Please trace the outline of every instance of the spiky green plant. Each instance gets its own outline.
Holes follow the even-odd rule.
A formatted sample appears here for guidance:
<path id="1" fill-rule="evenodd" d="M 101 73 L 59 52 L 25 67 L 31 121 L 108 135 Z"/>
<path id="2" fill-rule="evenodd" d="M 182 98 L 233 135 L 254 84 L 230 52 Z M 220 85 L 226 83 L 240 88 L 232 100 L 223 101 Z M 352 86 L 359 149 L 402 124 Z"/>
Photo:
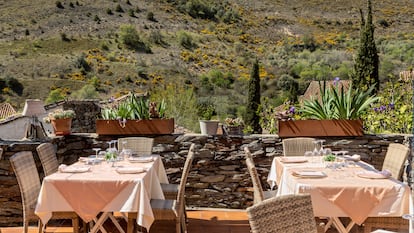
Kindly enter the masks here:
<path id="1" fill-rule="evenodd" d="M 320 87 L 321 99 L 313 98 L 310 100 L 305 100 L 302 108 L 301 113 L 304 118 L 315 119 L 360 119 L 363 114 L 370 106 L 372 104 L 380 99 L 371 94 L 375 88 L 374 84 L 365 92 L 359 91 L 359 89 L 353 89 L 351 84 L 346 92 L 343 86 L 339 88 L 337 84 L 332 87 L 326 87 L 325 81 L 322 85 L 320 82 Z"/>

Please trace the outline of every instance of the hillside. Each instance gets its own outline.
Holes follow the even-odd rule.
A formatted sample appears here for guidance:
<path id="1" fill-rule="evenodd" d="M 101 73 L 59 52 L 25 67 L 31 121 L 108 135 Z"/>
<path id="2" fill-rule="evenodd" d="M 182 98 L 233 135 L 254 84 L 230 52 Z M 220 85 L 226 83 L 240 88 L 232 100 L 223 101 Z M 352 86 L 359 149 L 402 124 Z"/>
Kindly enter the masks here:
<path id="1" fill-rule="evenodd" d="M 328 0 L 265 0 L 249 1 L 245 0 L 207 1 L 157 0 L 153 1 L 125 0 L 64 0 L 60 1 L 40 0 L 0 1 L 0 77 L 3 81 L 0 102 L 10 102 L 20 110 L 25 98 L 39 98 L 45 100 L 51 91 L 57 89 L 67 96 L 89 83 L 95 86 L 101 99 L 121 95 L 130 91 L 144 92 L 167 83 L 189 84 L 196 87 L 199 97 L 207 97 L 212 94 L 221 96 L 226 95 L 226 106 L 243 105 L 246 81 L 249 76 L 252 60 L 258 58 L 261 64 L 261 76 L 263 80 L 262 95 L 275 99 L 273 103 L 280 103 L 287 93 L 283 88 L 282 77 L 290 82 L 292 78 L 299 84 L 299 91 L 303 92 L 309 82 L 314 79 L 329 78 L 335 75 L 344 78 L 352 65 L 352 57 L 358 42 L 360 19 L 359 7 L 365 12 L 366 1 Z M 377 40 L 381 41 L 380 52 L 386 52 L 388 46 L 401 46 L 400 55 L 414 38 L 414 0 L 393 1 L 389 0 L 377 1 L 373 0 L 373 13 Z M 129 49 L 122 43 L 121 30 L 122 25 L 131 25 L 136 29 L 142 42 L 151 49 L 151 53 Z M 383 78 L 414 65 L 411 47 L 409 53 L 399 60 L 389 57 L 392 67 L 382 72 Z M 306 70 L 313 58 L 315 63 L 324 60 L 323 71 Z M 223 79 L 232 78 L 231 86 L 211 81 L 215 71 Z M 5 84 L 11 78 L 17 79 L 24 88 L 12 90 Z M 207 88 L 202 80 L 203 75 L 209 77 L 213 87 Z M 82 66 L 82 60 L 87 62 L 89 70 Z M 214 8 L 213 17 L 209 14 Z"/>

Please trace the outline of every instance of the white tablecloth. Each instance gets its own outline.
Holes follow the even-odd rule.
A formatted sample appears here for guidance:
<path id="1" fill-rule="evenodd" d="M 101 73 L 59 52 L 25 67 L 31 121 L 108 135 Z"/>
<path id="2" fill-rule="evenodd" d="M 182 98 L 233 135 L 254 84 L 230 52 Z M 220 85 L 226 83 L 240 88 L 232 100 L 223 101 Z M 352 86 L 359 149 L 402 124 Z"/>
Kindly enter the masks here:
<path id="1" fill-rule="evenodd" d="M 103 162 L 101 164 L 91 166 L 90 172 L 78 173 L 70 173 L 58 172 L 46 177 L 43 181 L 35 212 L 45 225 L 49 221 L 54 211 L 75 211 L 86 223 L 95 218 L 99 212 L 138 212 L 137 224 L 149 229 L 153 222 L 154 218 L 150 203 L 150 199 L 165 199 L 159 182 L 168 183 L 164 167 L 159 156 L 154 156 L 155 160 L 153 162 L 141 163 L 131 163 L 127 161 L 120 161 L 115 163 L 115 167 L 111 167 L 111 163 Z M 146 172 L 131 174 L 121 174 L 116 171 L 117 166 L 126 168 L 139 167 L 145 168 Z M 90 166 L 79 163 L 70 166 Z"/>
<path id="2" fill-rule="evenodd" d="M 275 157 L 272 163 L 271 170 L 268 177 L 268 181 L 271 185 L 278 184 L 278 195 L 301 193 L 310 193 L 312 198 L 313 207 L 315 216 L 332 217 L 349 217 L 359 225 L 369 216 L 401 216 L 409 212 L 410 189 L 407 185 L 392 178 L 382 179 L 369 179 L 359 177 L 359 173 L 365 171 L 364 167 L 370 170 L 365 164 L 361 163 L 360 165 L 352 166 L 339 170 L 334 170 L 327 168 L 321 163 L 285 163 L 281 162 L 279 157 Z M 328 176 L 320 178 L 308 178 L 298 177 L 292 174 L 295 171 L 302 171 L 304 170 L 320 171 L 323 172 Z"/>

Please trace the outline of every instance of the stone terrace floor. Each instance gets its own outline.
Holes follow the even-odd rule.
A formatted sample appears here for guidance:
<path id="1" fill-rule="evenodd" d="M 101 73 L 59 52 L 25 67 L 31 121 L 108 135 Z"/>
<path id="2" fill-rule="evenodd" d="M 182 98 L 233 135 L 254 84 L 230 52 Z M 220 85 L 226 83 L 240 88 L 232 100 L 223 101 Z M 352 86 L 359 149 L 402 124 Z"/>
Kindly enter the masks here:
<path id="1" fill-rule="evenodd" d="M 242 210 L 214 209 L 197 209 L 195 210 L 187 210 L 187 215 L 189 221 L 187 227 L 188 233 L 250 233 L 250 228 L 246 212 Z M 55 223 L 54 227 L 49 227 L 46 232 L 59 233 L 72 233 L 72 228 L 68 227 L 68 223 Z M 164 228 L 162 223 L 158 225 L 157 223 L 159 231 L 155 231 L 151 230 L 150 233 L 157 233 L 161 232 L 166 233 L 171 233 L 174 228 L 174 223 L 169 223 Z M 0 229 L 0 233 L 22 233 L 22 227 L 4 227 Z M 110 224 L 106 224 L 107 233 L 118 233 L 116 229 L 112 228 Z M 354 227 L 351 232 L 354 233 L 363 233 L 363 227 Z M 33 226 L 29 228 L 29 233 L 37 233 L 37 228 Z M 337 233 L 336 229 L 330 228 L 326 233 Z M 121 225 L 126 226 L 126 224 L 121 222 Z"/>

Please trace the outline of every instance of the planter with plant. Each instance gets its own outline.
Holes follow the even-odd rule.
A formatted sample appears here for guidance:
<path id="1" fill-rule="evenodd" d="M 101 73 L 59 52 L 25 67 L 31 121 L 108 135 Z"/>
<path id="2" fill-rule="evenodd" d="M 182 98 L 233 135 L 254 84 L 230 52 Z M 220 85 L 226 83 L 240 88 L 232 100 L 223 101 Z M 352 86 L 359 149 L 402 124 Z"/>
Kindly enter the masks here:
<path id="1" fill-rule="evenodd" d="M 44 123 L 49 123 L 52 125 L 55 135 L 61 136 L 62 135 L 67 135 L 71 134 L 71 130 L 72 120 L 75 116 L 75 112 L 72 110 L 67 110 L 57 109 L 52 112 L 48 113 L 47 117 L 43 118 Z"/>
<path id="2" fill-rule="evenodd" d="M 327 87 L 326 83 L 320 84 L 320 91 L 321 95 L 320 99 L 312 98 L 303 102 L 303 106 L 300 110 L 301 120 L 279 120 L 279 137 L 285 137 L 308 136 L 312 137 L 321 136 L 363 136 L 363 124 L 361 117 L 372 104 L 380 99 L 371 94 L 375 87 L 373 86 L 364 92 L 352 88 L 352 84 L 346 91 L 343 86 L 339 87 L 337 83 L 339 80 L 338 78 L 332 87 Z"/>
<path id="3" fill-rule="evenodd" d="M 244 126 L 244 122 L 242 118 L 236 117 L 238 118 L 226 118 L 224 123 L 224 128 L 225 132 L 229 135 L 242 135 L 243 133 Z"/>
<path id="4" fill-rule="evenodd" d="M 216 135 L 219 123 L 219 121 L 217 120 L 212 120 L 213 115 L 215 110 L 213 105 L 208 104 L 208 105 L 203 106 L 199 107 L 201 118 L 199 121 L 201 134 L 206 135 Z"/>
<path id="5" fill-rule="evenodd" d="M 174 119 L 166 117 L 165 112 L 166 106 L 164 101 L 159 102 L 161 103 L 151 102 L 147 97 L 139 96 L 135 96 L 134 94 L 130 94 L 124 101 L 106 107 L 101 110 L 101 119 L 96 119 L 96 133 L 100 135 L 136 135 L 159 134 L 170 134 L 174 132 Z"/>

